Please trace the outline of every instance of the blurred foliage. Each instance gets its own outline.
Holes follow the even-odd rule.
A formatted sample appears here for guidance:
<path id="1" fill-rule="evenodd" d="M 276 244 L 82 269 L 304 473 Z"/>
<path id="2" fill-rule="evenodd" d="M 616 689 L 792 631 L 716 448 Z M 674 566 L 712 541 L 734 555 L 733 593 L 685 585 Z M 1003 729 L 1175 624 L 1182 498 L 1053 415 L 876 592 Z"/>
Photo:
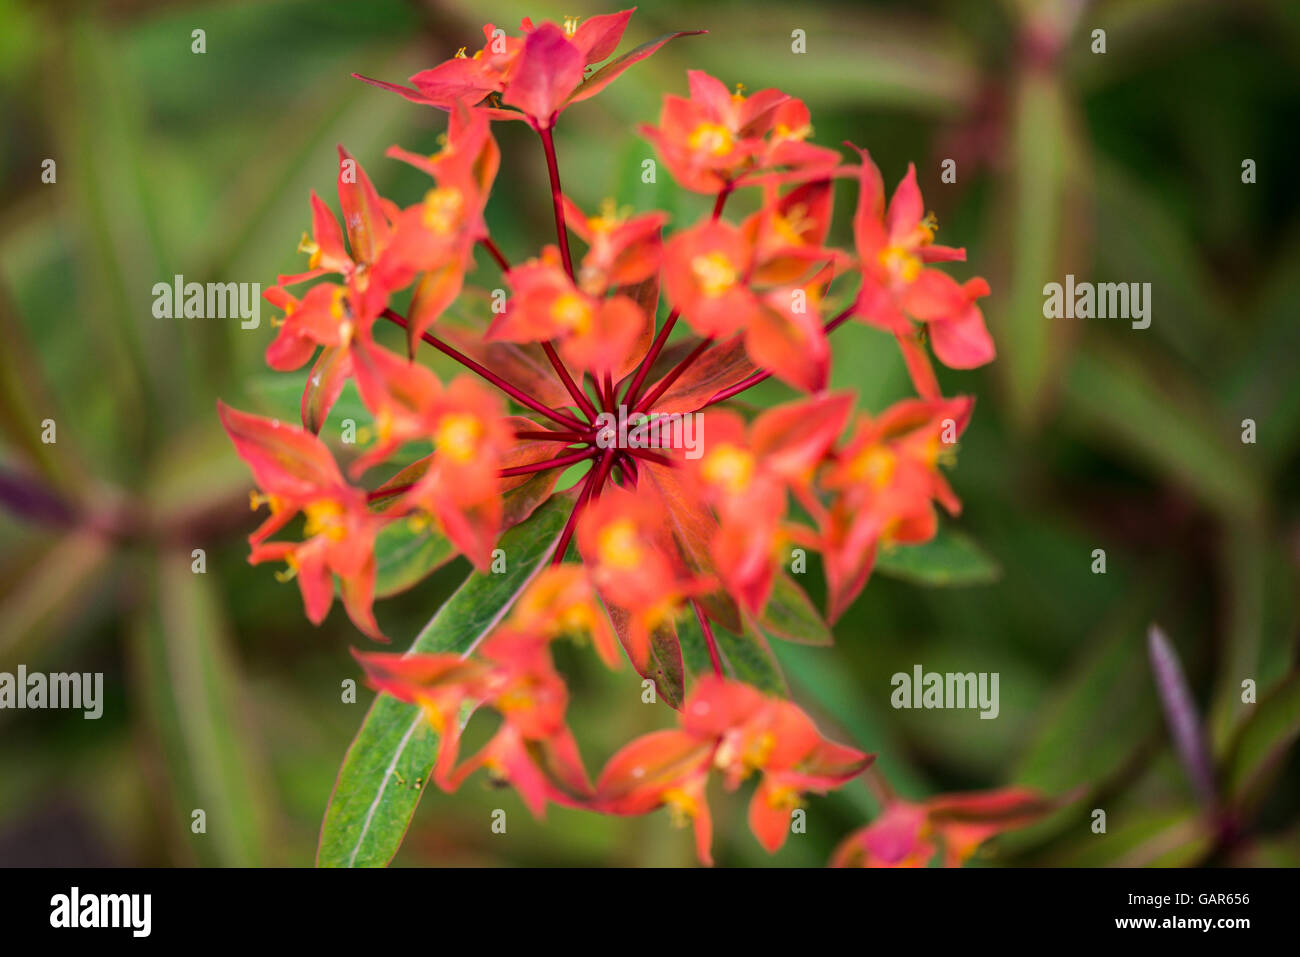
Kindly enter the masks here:
<path id="1" fill-rule="evenodd" d="M 980 861 L 1046 864 L 1300 863 L 1300 765 L 1295 755 L 1300 432 L 1300 227 L 1293 133 L 1300 123 L 1300 6 L 1281 0 L 1226 4 L 1183 0 L 677 3 L 643 4 L 628 33 L 631 44 L 672 29 L 707 27 L 710 35 L 679 40 L 564 117 L 556 137 L 566 188 L 585 206 L 607 197 L 693 221 L 708 200 L 638 178 L 649 147 L 634 132 L 693 66 L 754 89 L 775 85 L 809 102 L 820 142 L 868 145 L 892 185 L 913 159 L 946 242 L 969 247 L 968 275 L 988 275 L 999 362 L 975 373 L 945 373 L 943 387 L 981 397 L 952 480 L 966 507 L 950 549 L 975 539 L 1003 571 L 992 585 L 983 566 L 943 588 L 879 575 L 836 629 L 833 649 L 776 643 L 793 695 L 830 729 L 874 752 L 894 787 L 906 796 L 1019 782 L 1071 798 L 1049 822 L 991 844 Z M 0 1 L 0 470 L 40 495 L 0 515 L 0 670 L 104 671 L 107 703 L 97 723 L 74 712 L 0 712 L 0 864 L 304 864 L 312 861 L 326 797 L 371 695 L 343 704 L 340 683 L 359 675 L 347 647 L 364 643 L 338 609 L 319 630 L 306 623 L 295 588 L 246 563 L 248 476 L 217 426 L 215 400 L 292 417 L 302 377 L 270 374 L 260 360 L 271 329 L 241 330 L 235 320 L 156 320 L 151 286 L 180 273 L 190 280 L 267 282 L 301 264 L 295 249 L 312 187 L 330 198 L 335 142 L 347 144 L 389 197 L 413 202 L 421 177 L 382 155 L 389 143 L 431 152 L 444 119 L 349 78 L 354 71 L 398 81 L 480 39 L 480 23 L 605 12 L 594 4 L 283 0 L 244 3 Z M 689 864 L 691 842 L 660 814 L 627 821 L 557 809 L 536 823 L 509 790 L 488 799 L 476 779 L 455 795 L 428 794 L 395 864 Z M 1145 625 L 1156 618 L 1174 638 L 1228 784 L 1243 789 L 1241 836 L 1217 843 L 1170 748 L 1145 651 Z M 633 735 L 671 723 L 667 709 L 640 707 L 629 673 L 606 674 L 586 649 L 562 648 L 558 664 L 572 679 L 571 719 L 593 768 Z M 487 218 L 500 247 L 519 260 L 552 234 L 541 152 L 522 124 L 501 124 L 504 169 Z M 1155 316 L 1145 332 L 1114 320 L 1044 320 L 1041 287 L 1069 273 L 1097 281 L 1151 281 Z M 927 670 L 1000 672 L 1001 715 L 889 709 L 890 675 L 920 662 Z M 892 342 L 852 324 L 835 333 L 835 380 L 876 410 L 907 390 Z M 778 864 L 817 865 L 875 806 L 858 784 L 811 806 L 808 835 L 779 852 Z M 465 575 L 461 560 L 377 609 L 403 648 Z M 742 795 L 715 795 L 719 864 L 767 861 L 744 825 Z M 853 190 L 839 195 L 837 235 L 846 242 Z M 508 809 L 509 838 L 490 833 L 490 808 Z M 1091 808 L 1108 809 L 1108 836 L 1089 832 Z M 787 394 L 772 382 L 750 393 L 760 405 Z M 189 833 L 191 808 L 207 810 L 208 834 Z M 1258 682 L 1261 705 L 1239 702 L 1244 678 Z M 207 576 L 190 574 L 191 549 L 207 550 Z M 940 183 L 942 159 L 957 159 L 957 184 Z M 57 420 L 57 444 L 39 441 L 42 419 Z M 1241 443 L 1242 419 L 1257 422 L 1258 444 Z M 790 53 L 793 29 L 807 31 L 807 54 Z M 43 159 L 57 160 L 57 184 L 40 182 Z M 1094 548 L 1107 550 L 1107 574 L 1091 574 Z M 206 30 L 206 54 L 191 53 L 191 30 Z M 1241 183 L 1244 158 L 1256 160 L 1258 183 Z M 1107 31 L 1107 53 L 1090 52 L 1097 28 Z"/>

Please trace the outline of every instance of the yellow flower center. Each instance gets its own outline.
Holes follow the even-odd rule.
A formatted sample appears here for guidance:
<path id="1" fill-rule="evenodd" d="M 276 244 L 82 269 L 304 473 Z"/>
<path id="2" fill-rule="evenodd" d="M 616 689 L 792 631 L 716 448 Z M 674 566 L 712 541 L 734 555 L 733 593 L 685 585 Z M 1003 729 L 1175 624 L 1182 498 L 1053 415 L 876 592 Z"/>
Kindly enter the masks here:
<path id="1" fill-rule="evenodd" d="M 746 450 L 731 444 L 724 444 L 717 447 L 706 457 L 703 467 L 703 475 L 708 483 L 721 486 L 731 495 L 736 495 L 745 490 L 751 481 L 755 466 L 754 456 Z"/>
<path id="2" fill-rule="evenodd" d="M 460 190 L 452 187 L 440 187 L 431 190 L 425 195 L 424 204 L 423 221 L 430 230 L 440 235 L 444 235 L 452 231 L 458 223 L 464 204 L 463 196 Z"/>
<path id="3" fill-rule="evenodd" d="M 734 286 L 737 280 L 737 269 L 722 252 L 715 251 L 705 254 L 697 255 L 691 260 L 690 268 L 703 294 L 711 298 L 720 296 Z"/>
<path id="4" fill-rule="evenodd" d="M 697 801 L 683 790 L 679 788 L 668 788 L 662 794 L 663 803 L 669 808 L 671 818 L 675 826 L 683 827 L 689 824 L 692 819 L 698 815 L 699 810 Z"/>
<path id="5" fill-rule="evenodd" d="M 709 153 L 714 156 L 722 156 L 731 152 L 733 148 L 733 137 L 731 131 L 719 124 L 705 122 L 698 125 L 692 132 L 688 138 L 688 145 L 692 151 Z"/>
<path id="6" fill-rule="evenodd" d="M 800 793 L 790 786 L 780 785 L 770 789 L 766 797 L 767 804 L 773 809 L 793 810 L 802 805 Z"/>
<path id="7" fill-rule="evenodd" d="M 778 140 L 787 141 L 802 141 L 811 135 L 813 131 L 811 126 L 806 124 L 798 128 L 792 128 L 783 123 L 777 123 L 773 130 L 773 137 Z"/>
<path id="8" fill-rule="evenodd" d="M 623 570 L 637 569 L 643 562 L 643 551 L 634 522 L 628 518 L 620 518 L 606 525 L 600 532 L 598 538 L 598 550 L 602 564 Z"/>
<path id="9" fill-rule="evenodd" d="M 906 249 L 898 245 L 893 245 L 882 250 L 879 257 L 882 264 L 895 277 L 909 283 L 915 280 L 920 273 L 923 267 L 921 260 Z"/>
<path id="10" fill-rule="evenodd" d="M 309 538 L 323 534 L 334 541 L 341 541 L 346 536 L 346 528 L 341 520 L 345 512 L 342 505 L 332 500 L 324 500 L 308 504 L 304 509 L 305 519 L 304 534 Z"/>
<path id="11" fill-rule="evenodd" d="M 440 454 L 459 464 L 467 463 L 477 455 L 479 444 L 484 432 L 483 425 L 477 417 L 464 413 L 454 413 L 444 416 L 439 424 L 435 441 Z"/>
<path id="12" fill-rule="evenodd" d="M 608 197 L 603 200 L 598 214 L 587 219 L 587 226 L 594 233 L 607 233 L 627 219 L 631 211 L 629 207 L 619 208 L 613 199 Z"/>
<path id="13" fill-rule="evenodd" d="M 862 451 L 853 461 L 851 470 L 855 480 L 868 482 L 878 489 L 883 488 L 892 479 L 897 463 L 895 454 L 885 446 L 873 445 Z"/>
<path id="14" fill-rule="evenodd" d="M 564 330 L 581 334 L 590 328 L 592 320 L 592 308 L 584 297 L 574 292 L 566 292 L 557 297 L 552 303 L 550 311 L 552 316 Z"/>

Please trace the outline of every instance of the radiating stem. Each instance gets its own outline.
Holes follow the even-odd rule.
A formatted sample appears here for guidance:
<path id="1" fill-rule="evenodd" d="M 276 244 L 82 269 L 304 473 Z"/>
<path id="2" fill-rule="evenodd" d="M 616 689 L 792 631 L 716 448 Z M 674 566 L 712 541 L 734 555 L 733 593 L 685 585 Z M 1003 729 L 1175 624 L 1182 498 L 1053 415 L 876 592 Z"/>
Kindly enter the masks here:
<path id="1" fill-rule="evenodd" d="M 568 240 L 562 192 L 551 127 L 538 130 L 545 152 L 551 191 L 558 244 L 564 269 L 570 280 L 574 280 L 574 274 Z M 550 342 L 545 342 L 542 346 L 555 370 L 580 409 L 593 421 L 596 416 L 596 409 L 582 388 L 574 381 Z"/>
<path id="2" fill-rule="evenodd" d="M 469 369 L 500 389 L 521 405 L 527 407 L 564 426 L 582 431 L 587 430 L 587 425 L 575 418 L 561 411 L 553 409 L 534 399 L 506 380 L 428 332 L 421 334 L 421 339 Z M 381 316 L 404 328 L 408 325 L 407 319 L 391 309 L 385 309 Z"/>
<path id="3" fill-rule="evenodd" d="M 720 218 L 721 214 L 729 196 L 735 187 L 735 183 L 728 181 L 718 193 L 716 197 L 712 213 L 712 219 L 716 221 Z"/>
<path id="4" fill-rule="evenodd" d="M 646 449 L 638 448 L 628 450 L 629 456 L 634 459 L 639 458 L 651 463 L 667 467 L 675 467 L 674 461 L 669 457 L 659 453 L 652 452 Z"/>
<path id="5" fill-rule="evenodd" d="M 701 342 L 662 379 L 656 388 L 637 404 L 636 413 L 647 412 L 654 404 L 677 380 L 697 358 L 713 344 L 714 340 L 709 338 Z"/>
<path id="6" fill-rule="evenodd" d="M 634 378 L 625 393 L 623 401 L 626 405 L 633 406 L 644 383 L 666 342 L 679 316 L 679 312 L 675 309 L 670 312 L 663 327 L 653 341 L 646 355 L 641 362 Z"/>
<path id="7" fill-rule="evenodd" d="M 530 474 L 554 468 L 572 465 L 595 456 L 600 451 L 593 446 L 568 455 L 552 458 L 541 462 L 501 469 L 498 474 L 502 477 L 509 477 Z"/>
<path id="8" fill-rule="evenodd" d="M 517 430 L 514 434 L 515 438 L 525 440 L 552 441 L 567 444 L 588 441 L 592 436 L 591 432 L 533 430 Z"/>
<path id="9" fill-rule="evenodd" d="M 607 449 L 597 466 L 589 472 L 573 509 L 562 531 L 551 561 L 557 565 L 562 563 L 569 543 L 574 533 L 580 515 L 590 498 L 597 493 L 607 474 L 616 453 L 616 449 Z"/>
<path id="10" fill-rule="evenodd" d="M 541 344 L 544 352 L 566 389 L 589 420 L 594 421 L 597 414 L 597 410 L 589 398 L 573 379 L 550 341 L 546 341 Z"/>

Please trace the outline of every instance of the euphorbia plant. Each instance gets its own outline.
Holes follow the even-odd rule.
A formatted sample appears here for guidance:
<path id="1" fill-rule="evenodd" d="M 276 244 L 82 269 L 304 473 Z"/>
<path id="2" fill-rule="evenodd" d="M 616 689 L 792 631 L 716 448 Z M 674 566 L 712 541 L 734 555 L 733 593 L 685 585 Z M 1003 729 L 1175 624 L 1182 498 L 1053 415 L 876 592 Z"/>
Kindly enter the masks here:
<path id="1" fill-rule="evenodd" d="M 664 806 L 694 824 L 700 860 L 711 861 L 706 783 L 716 770 L 730 789 L 758 773 L 748 819 L 763 847 L 780 848 L 802 797 L 842 786 L 868 768 L 873 756 L 827 739 L 785 694 L 766 639 L 828 640 L 829 629 L 786 567 L 795 546 L 821 551 L 828 583 L 827 614 L 833 622 L 864 587 L 879 551 L 930 540 L 937 532 L 936 503 L 955 514 L 960 504 L 941 474 L 970 415 L 973 399 L 941 396 L 926 343 L 946 366 L 971 368 L 995 354 L 976 300 L 989 290 L 980 278 L 960 284 L 931 264 L 964 259 L 964 250 L 938 246 L 911 167 L 886 206 L 881 173 L 864 149 L 846 166 L 839 151 L 814 144 L 806 105 L 772 88 L 746 95 L 699 71 L 688 72 L 689 97 L 666 96 L 658 124 L 641 128 L 679 185 L 714 199 L 700 222 L 672 225 L 663 211 L 584 210 L 564 193 L 551 133 L 560 114 L 681 33 L 664 36 L 613 59 L 631 11 L 559 25 L 526 21 L 518 38 L 486 25 L 484 48 L 413 76 L 409 87 L 367 80 L 448 114 L 445 146 L 429 158 L 393 147 L 387 152 L 432 177 L 424 197 L 405 209 L 380 196 L 354 159 L 340 147 L 343 226 L 313 193 L 307 272 L 282 278 L 266 297 L 285 312 L 266 360 L 281 371 L 312 364 L 302 399 L 302 427 L 219 408 L 223 423 L 254 475 L 271 515 L 252 537 L 252 562 L 283 561 L 300 585 L 308 618 L 321 622 L 337 587 L 350 618 L 365 635 L 385 641 L 371 609 L 377 594 L 400 590 L 459 553 L 477 569 L 405 654 L 357 653 L 370 683 L 382 693 L 347 758 L 322 831 L 321 863 L 385 863 L 395 851 L 425 780 L 450 791 L 478 768 L 512 785 L 539 816 L 550 801 L 607 814 L 642 814 Z M 680 725 L 627 743 L 592 784 L 566 717 L 568 693 L 548 646 L 562 636 L 585 636 L 612 669 L 625 657 L 662 700 L 680 711 Z M 491 122 L 520 119 L 538 132 L 549 175 L 557 241 L 515 264 L 494 242 L 484 217 L 501 160 Z M 867 322 L 896 336 L 918 394 L 874 416 L 854 411 L 853 393 L 828 391 L 832 332 L 847 321 Z M 915 862 L 927 843 L 934 807 L 887 801 L 883 818 L 837 855 L 837 861 Z M 510 296 L 476 336 L 446 322 L 480 251 L 496 262 Z M 348 378 L 373 416 L 370 445 L 343 471 L 318 435 Z M 699 415 L 693 448 L 633 440 L 609 422 L 631 416 L 639 427 Z M 834 186 L 847 178 L 858 185 L 853 250 L 828 246 Z M 801 396 L 752 418 L 723 404 L 773 375 Z M 461 729 L 481 707 L 499 712 L 501 727 L 483 750 L 461 762 Z M 448 383 L 418 360 L 423 342 L 467 369 Z M 380 345 L 375 329 L 386 322 L 406 329 L 406 355 Z M 739 222 L 727 217 L 728 200 L 744 190 L 758 207 Z M 909 828 L 897 855 L 878 850 L 898 820 Z M 423 443 L 433 451 L 394 474 L 394 460 Z M 302 540 L 271 540 L 302 513 Z M 555 491 L 562 472 L 586 466 L 575 486 Z M 404 315 L 390 305 L 408 287 L 414 292 Z M 963 806 L 1003 808 L 997 797 Z M 997 823 L 960 833 L 988 836 Z"/>

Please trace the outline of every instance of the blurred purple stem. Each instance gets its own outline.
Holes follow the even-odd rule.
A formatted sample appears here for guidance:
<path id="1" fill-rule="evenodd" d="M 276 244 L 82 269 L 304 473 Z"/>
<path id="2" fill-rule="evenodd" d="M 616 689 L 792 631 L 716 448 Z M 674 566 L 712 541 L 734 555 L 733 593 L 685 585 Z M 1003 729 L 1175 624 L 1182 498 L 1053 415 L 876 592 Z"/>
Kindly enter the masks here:
<path id="1" fill-rule="evenodd" d="M 1159 626 L 1152 624 L 1148 633 L 1148 649 L 1156 684 L 1177 754 L 1201 802 L 1209 809 L 1217 805 L 1213 768 L 1201 722 L 1177 654 Z"/>

